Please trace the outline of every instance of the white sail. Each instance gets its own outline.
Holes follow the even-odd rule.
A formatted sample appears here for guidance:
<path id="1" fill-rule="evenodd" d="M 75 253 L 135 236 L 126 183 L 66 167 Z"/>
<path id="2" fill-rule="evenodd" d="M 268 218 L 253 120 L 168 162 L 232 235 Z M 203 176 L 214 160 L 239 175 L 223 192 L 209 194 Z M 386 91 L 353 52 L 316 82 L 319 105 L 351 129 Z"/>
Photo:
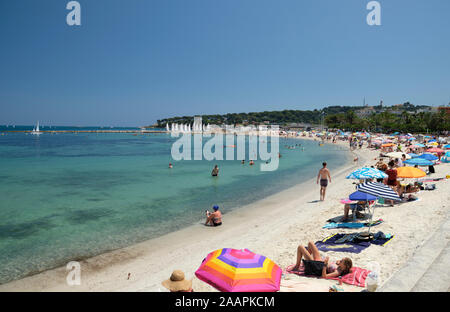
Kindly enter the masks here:
<path id="1" fill-rule="evenodd" d="M 36 126 L 31 133 L 34 134 L 41 134 L 39 127 L 39 121 L 38 121 Z"/>
<path id="2" fill-rule="evenodd" d="M 166 123 L 166 130 L 169 132 L 170 131 L 168 123 Z"/>

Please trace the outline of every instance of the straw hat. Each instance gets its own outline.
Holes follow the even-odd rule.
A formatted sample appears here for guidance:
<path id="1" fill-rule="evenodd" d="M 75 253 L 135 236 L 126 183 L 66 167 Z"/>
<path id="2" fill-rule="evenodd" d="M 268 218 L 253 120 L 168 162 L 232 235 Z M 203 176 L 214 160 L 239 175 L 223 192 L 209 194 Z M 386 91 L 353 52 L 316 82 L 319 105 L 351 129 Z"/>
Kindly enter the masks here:
<path id="1" fill-rule="evenodd" d="M 182 291 L 186 291 L 192 288 L 192 280 L 186 280 L 185 277 L 184 272 L 180 270 L 174 270 L 169 279 L 162 282 L 162 285 L 168 289 L 173 292 Z"/>

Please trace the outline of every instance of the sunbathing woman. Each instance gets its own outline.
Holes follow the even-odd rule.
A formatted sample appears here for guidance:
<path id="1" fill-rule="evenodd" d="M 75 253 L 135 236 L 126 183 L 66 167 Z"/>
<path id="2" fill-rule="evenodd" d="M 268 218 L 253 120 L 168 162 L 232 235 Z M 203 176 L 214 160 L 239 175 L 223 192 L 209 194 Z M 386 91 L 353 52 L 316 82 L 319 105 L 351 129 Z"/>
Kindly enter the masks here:
<path id="1" fill-rule="evenodd" d="M 306 249 L 303 245 L 299 245 L 297 251 L 297 261 L 295 265 L 292 269 L 292 271 L 298 271 L 301 263 L 302 258 L 309 260 L 320 261 L 324 262 L 321 276 L 324 278 L 331 278 L 341 276 L 349 273 L 352 266 L 352 260 L 349 258 L 344 258 L 335 262 L 329 262 L 329 257 L 323 258 L 320 254 L 319 250 L 311 240 Z"/>
<path id="2" fill-rule="evenodd" d="M 222 223 L 222 215 L 220 211 L 219 210 L 219 206 L 215 205 L 213 208 L 214 212 L 212 213 L 207 210 L 206 211 L 206 220 L 205 225 L 220 226 Z"/>

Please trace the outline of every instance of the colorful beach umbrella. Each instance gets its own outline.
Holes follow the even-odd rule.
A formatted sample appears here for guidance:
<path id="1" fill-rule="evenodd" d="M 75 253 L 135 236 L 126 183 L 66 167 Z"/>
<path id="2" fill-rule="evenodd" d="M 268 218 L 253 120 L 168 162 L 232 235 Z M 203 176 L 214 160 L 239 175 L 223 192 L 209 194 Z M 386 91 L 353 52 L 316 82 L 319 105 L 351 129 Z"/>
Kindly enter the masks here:
<path id="1" fill-rule="evenodd" d="M 408 160 L 405 160 L 404 163 L 407 164 L 411 165 L 426 166 L 432 165 L 434 164 L 430 161 L 419 157 Z"/>
<path id="2" fill-rule="evenodd" d="M 445 151 L 439 148 L 433 147 L 435 148 L 431 148 L 426 150 L 427 152 L 436 153 L 444 153 Z"/>
<path id="3" fill-rule="evenodd" d="M 392 143 L 385 143 L 387 144 L 382 144 L 382 147 L 391 147 L 396 145 Z"/>
<path id="4" fill-rule="evenodd" d="M 420 143 L 416 143 L 415 145 L 412 145 L 412 147 L 417 148 L 417 147 L 422 148 L 426 146 Z"/>
<path id="5" fill-rule="evenodd" d="M 443 147 L 446 149 L 450 149 L 450 144 L 448 144 Z"/>
<path id="6" fill-rule="evenodd" d="M 361 191 L 357 191 L 349 195 L 349 199 L 351 200 L 364 201 L 372 201 L 377 200 L 377 197 L 373 195 Z"/>
<path id="7" fill-rule="evenodd" d="M 254 253 L 247 249 L 239 249 L 223 248 L 209 253 L 195 273 L 198 278 L 223 292 L 274 292 L 279 290 L 282 272 L 279 266 L 267 257 Z"/>
<path id="8" fill-rule="evenodd" d="M 393 189 L 386 185 L 381 183 L 375 182 L 367 182 L 360 184 L 357 186 L 357 190 L 364 192 L 368 194 L 383 198 L 397 201 L 401 201 L 401 200 L 399 196 Z"/>
<path id="9" fill-rule="evenodd" d="M 397 177 L 400 178 L 420 178 L 426 176 L 426 173 L 422 170 L 418 168 L 406 166 L 405 167 L 401 167 L 397 168 Z"/>
<path id="10" fill-rule="evenodd" d="M 432 154 L 428 153 L 425 153 L 419 156 L 419 158 L 425 159 L 431 161 L 437 160 L 440 159 L 436 156 Z"/>
<path id="11" fill-rule="evenodd" d="M 346 178 L 349 179 L 364 179 L 381 178 L 385 178 L 389 176 L 382 171 L 374 168 L 368 167 L 365 167 L 358 169 L 349 174 Z"/>
<path id="12" fill-rule="evenodd" d="M 419 155 L 414 153 L 409 153 L 408 155 L 412 157 L 410 158 L 414 158 L 419 157 Z"/>

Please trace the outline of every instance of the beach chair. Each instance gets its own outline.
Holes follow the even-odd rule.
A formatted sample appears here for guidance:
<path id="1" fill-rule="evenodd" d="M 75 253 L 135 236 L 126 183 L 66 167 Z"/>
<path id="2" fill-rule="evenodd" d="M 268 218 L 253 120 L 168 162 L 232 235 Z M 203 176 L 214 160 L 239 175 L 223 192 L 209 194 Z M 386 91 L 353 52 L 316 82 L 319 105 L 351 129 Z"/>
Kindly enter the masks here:
<path id="1" fill-rule="evenodd" d="M 357 211 L 362 211 L 360 212 L 366 213 L 370 215 L 370 219 L 372 219 L 372 215 L 371 208 L 373 205 L 374 207 L 375 201 L 370 201 L 363 205 L 358 205 L 358 207 L 356 208 L 351 208 L 352 210 L 352 217 L 354 222 L 356 219 L 356 215 Z M 361 209 L 358 209 L 359 208 Z"/>

